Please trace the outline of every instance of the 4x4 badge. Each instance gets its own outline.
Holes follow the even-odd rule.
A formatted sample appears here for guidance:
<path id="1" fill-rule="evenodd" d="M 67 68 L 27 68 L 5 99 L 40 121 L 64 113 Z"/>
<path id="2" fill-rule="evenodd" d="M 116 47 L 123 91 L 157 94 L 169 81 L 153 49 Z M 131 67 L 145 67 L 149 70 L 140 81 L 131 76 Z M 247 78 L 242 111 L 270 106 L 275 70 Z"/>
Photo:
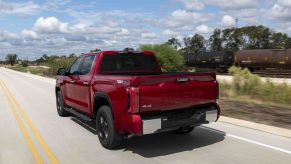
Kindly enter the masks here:
<path id="1" fill-rule="evenodd" d="M 151 105 L 144 105 L 141 107 L 146 108 L 151 108 L 153 106 Z"/>

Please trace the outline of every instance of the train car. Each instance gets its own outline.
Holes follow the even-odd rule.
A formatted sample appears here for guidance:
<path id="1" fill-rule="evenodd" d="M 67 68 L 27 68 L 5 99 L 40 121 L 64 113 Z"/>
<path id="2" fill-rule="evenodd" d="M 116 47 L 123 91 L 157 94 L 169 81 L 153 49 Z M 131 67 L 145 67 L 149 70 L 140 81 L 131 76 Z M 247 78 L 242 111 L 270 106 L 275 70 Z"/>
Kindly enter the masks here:
<path id="1" fill-rule="evenodd" d="M 215 51 L 211 52 L 200 52 L 195 54 L 193 53 L 185 53 L 184 56 L 185 61 L 187 66 L 191 67 L 202 68 L 208 68 L 215 69 L 219 72 L 226 72 L 231 65 L 232 67 L 234 60 L 234 56 L 232 52 L 228 51 Z"/>
<path id="2" fill-rule="evenodd" d="M 257 49 L 255 50 L 240 50 L 235 53 L 235 59 L 234 61 L 236 66 L 247 68 L 252 71 L 260 69 L 272 68 L 285 69 L 291 69 L 291 49 Z"/>

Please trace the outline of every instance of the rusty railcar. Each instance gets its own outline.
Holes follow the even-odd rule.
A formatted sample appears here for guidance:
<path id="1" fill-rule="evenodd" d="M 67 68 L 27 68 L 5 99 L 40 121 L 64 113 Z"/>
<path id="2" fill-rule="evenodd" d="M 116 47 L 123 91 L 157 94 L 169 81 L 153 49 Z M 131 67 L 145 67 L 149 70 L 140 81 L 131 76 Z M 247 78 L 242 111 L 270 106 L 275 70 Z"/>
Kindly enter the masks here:
<path id="1" fill-rule="evenodd" d="M 251 70 L 263 69 L 268 68 L 290 69 L 291 69 L 291 49 L 257 49 L 255 50 L 241 50 L 236 52 L 235 55 L 235 59 L 234 61 L 236 66 L 239 66 L 244 68 L 248 68 Z"/>

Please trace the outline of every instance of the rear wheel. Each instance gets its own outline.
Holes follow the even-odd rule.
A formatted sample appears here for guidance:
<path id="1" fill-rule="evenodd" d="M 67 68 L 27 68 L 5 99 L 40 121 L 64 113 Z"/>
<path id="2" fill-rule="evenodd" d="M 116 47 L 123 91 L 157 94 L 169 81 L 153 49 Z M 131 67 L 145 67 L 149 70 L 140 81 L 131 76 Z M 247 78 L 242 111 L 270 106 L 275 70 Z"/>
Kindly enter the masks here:
<path id="1" fill-rule="evenodd" d="M 64 105 L 63 97 L 61 91 L 57 91 L 56 98 L 57 109 L 58 115 L 62 117 L 69 116 L 69 114 L 66 110 L 65 112 Z"/>
<path id="2" fill-rule="evenodd" d="M 190 127 L 189 126 L 185 127 L 181 127 L 178 129 L 173 131 L 176 133 L 179 134 L 187 134 L 193 131 L 194 129 L 194 127 Z"/>
<path id="3" fill-rule="evenodd" d="M 96 116 L 96 125 L 98 137 L 100 142 L 104 148 L 110 149 L 114 148 L 118 146 L 122 143 L 123 139 L 123 136 L 120 134 L 116 133 L 114 126 L 114 119 L 113 121 L 111 110 L 109 106 L 103 106 L 99 108 L 99 109 Z"/>

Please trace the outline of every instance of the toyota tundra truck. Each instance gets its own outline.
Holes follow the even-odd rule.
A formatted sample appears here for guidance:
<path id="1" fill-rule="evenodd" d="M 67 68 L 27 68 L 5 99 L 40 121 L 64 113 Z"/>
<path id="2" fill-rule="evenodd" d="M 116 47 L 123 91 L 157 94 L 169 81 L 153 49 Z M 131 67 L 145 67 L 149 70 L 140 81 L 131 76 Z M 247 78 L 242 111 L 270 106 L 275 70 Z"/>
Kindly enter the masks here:
<path id="1" fill-rule="evenodd" d="M 215 73 L 188 73 L 179 72 L 171 73 L 162 71 L 159 63 L 153 52 L 147 51 L 102 51 L 83 54 L 74 61 L 69 70 L 63 68 L 59 68 L 55 89 L 57 109 L 58 115 L 62 117 L 72 115 L 89 122 L 90 121 L 94 122 L 99 140 L 101 144 L 104 148 L 111 149 L 121 144 L 124 139 L 129 136 L 140 136 L 151 133 L 156 133 L 166 131 L 172 131 L 179 134 L 185 134 L 189 133 L 197 126 L 217 121 L 220 114 L 220 109 L 217 103 L 219 88 Z"/>

